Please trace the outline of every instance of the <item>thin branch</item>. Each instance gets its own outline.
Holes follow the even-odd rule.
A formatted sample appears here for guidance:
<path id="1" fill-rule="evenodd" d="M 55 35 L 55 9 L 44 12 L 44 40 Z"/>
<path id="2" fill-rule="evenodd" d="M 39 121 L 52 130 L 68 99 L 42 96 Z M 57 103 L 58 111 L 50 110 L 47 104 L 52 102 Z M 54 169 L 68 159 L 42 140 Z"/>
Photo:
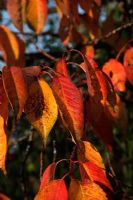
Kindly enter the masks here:
<path id="1" fill-rule="evenodd" d="M 34 43 L 35 46 L 38 51 L 45 57 L 51 60 L 52 61 L 57 62 L 58 60 L 58 59 L 44 51 L 44 50 L 38 47 L 37 44 Z"/>
<path id="2" fill-rule="evenodd" d="M 107 39 L 111 37 L 117 33 L 126 29 L 133 26 L 133 22 L 130 22 L 128 23 L 116 28 L 117 29 L 114 29 L 106 34 L 107 35 L 104 35 L 96 39 L 90 41 L 86 43 L 86 45 L 91 44 L 95 44 L 95 45 L 99 42 L 103 40 Z"/>

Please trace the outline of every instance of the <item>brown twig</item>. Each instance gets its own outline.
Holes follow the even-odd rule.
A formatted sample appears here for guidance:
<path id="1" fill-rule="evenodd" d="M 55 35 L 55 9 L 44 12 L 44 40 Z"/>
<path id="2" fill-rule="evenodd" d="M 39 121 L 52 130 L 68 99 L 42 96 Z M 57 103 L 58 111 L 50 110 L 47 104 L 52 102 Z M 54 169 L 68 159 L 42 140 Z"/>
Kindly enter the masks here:
<path id="1" fill-rule="evenodd" d="M 85 44 L 87 45 L 92 44 L 96 45 L 98 42 L 102 41 L 111 37 L 117 33 L 126 29 L 133 26 L 133 22 L 128 22 L 128 23 L 118 27 L 115 29 L 114 29 L 106 34 L 100 37 L 90 41 Z"/>

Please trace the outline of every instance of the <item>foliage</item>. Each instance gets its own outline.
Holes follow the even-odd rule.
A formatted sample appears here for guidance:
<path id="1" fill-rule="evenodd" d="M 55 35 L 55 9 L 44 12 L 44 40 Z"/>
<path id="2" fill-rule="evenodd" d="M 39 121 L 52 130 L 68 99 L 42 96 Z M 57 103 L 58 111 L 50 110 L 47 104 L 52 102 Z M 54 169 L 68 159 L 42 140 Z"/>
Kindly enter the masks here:
<path id="1" fill-rule="evenodd" d="M 4 200 L 9 199 L 33 199 L 37 200 L 52 199 L 58 200 L 99 199 L 107 200 L 116 199 L 132 199 L 132 193 L 131 180 L 132 174 L 131 157 L 133 152 L 132 143 L 133 139 L 131 134 L 133 130 L 132 122 L 133 118 L 133 49 L 131 11 L 131 1 L 116 1 L 110 2 L 106 1 L 94 0 L 87 1 L 85 0 L 57 0 L 53 1 L 39 0 L 9 0 L 0 2 L 0 7 L 2 11 L 0 30 L 0 60 L 2 64 L 0 79 L 0 193 L 0 199 Z M 9 19 L 9 24 L 5 23 L 4 14 L 4 8 Z"/>

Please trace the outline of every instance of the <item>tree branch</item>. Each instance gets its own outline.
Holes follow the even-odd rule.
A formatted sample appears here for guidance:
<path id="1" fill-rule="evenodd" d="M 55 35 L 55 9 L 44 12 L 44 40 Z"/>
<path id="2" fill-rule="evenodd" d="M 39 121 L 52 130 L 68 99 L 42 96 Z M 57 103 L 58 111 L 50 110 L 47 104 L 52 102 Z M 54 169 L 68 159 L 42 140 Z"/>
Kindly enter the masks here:
<path id="1" fill-rule="evenodd" d="M 133 22 L 130 22 L 128 23 L 116 28 L 117 29 L 114 29 L 106 34 L 100 37 L 90 41 L 85 44 L 87 45 L 94 44 L 95 45 L 99 42 L 103 40 L 107 39 L 111 37 L 117 33 L 126 29 L 133 26 Z"/>

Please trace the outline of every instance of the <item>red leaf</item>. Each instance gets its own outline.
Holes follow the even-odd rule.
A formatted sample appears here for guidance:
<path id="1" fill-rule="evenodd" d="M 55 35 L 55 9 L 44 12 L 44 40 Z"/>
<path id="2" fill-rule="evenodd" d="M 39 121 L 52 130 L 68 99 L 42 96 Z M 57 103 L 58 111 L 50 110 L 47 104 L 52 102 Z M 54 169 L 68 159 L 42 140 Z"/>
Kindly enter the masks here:
<path id="1" fill-rule="evenodd" d="M 105 170 L 99 167 L 95 164 L 91 162 L 84 162 L 86 163 L 82 163 L 83 168 L 84 168 L 91 181 L 95 182 L 100 185 L 103 185 L 107 188 L 112 191 L 113 190 L 111 185 L 108 179 L 107 178 L 105 171 Z"/>
<path id="2" fill-rule="evenodd" d="M 21 31 L 23 31 L 23 27 L 24 17 L 25 11 L 26 1 L 24 0 L 8 0 L 6 1 L 7 7 L 7 9 L 11 18 L 12 21 L 16 27 L 17 28 Z"/>
<path id="3" fill-rule="evenodd" d="M 126 72 L 127 78 L 131 85 L 132 84 L 133 86 L 133 47 L 129 48 L 125 53 L 124 58 L 123 64 L 124 62 L 124 68 Z"/>
<path id="4" fill-rule="evenodd" d="M 59 76 L 53 78 L 52 83 L 52 87 L 58 106 L 59 104 L 59 109 L 61 110 L 64 120 L 66 123 L 67 127 L 75 140 L 76 141 L 80 140 L 80 139 L 83 135 L 84 122 L 83 109 L 83 98 L 80 92 L 74 83 L 68 77 L 60 75 L 57 75 Z"/>
<path id="5" fill-rule="evenodd" d="M 55 170 L 56 164 L 57 163 L 52 163 L 49 165 L 48 166 L 45 170 L 41 179 L 41 182 L 39 190 L 42 190 L 48 182 L 54 179 Z"/>
<path id="6" fill-rule="evenodd" d="M 65 60 L 63 58 L 59 60 L 56 64 L 55 68 L 56 72 L 57 72 L 65 76 L 68 76 L 67 66 Z"/>
<path id="7" fill-rule="evenodd" d="M 16 119 L 19 119 L 21 116 L 27 97 L 27 86 L 25 80 L 24 74 L 21 67 L 11 66 L 13 67 L 3 67 L 2 74 L 3 81 L 4 87 L 8 97 L 10 103 L 14 111 L 14 112 Z"/>
<path id="8" fill-rule="evenodd" d="M 68 200 L 68 195 L 65 183 L 63 179 L 59 179 L 57 180 L 53 180 L 47 183 L 47 185 L 45 185 L 45 187 L 40 190 L 39 191 L 35 197 L 34 200 Z"/>
<path id="9" fill-rule="evenodd" d="M 121 63 L 114 59 L 110 59 L 109 61 L 105 63 L 102 69 L 108 76 L 111 80 L 115 90 L 118 91 L 124 92 L 126 89 L 125 85 L 126 79 L 126 75 L 123 65 Z"/>

